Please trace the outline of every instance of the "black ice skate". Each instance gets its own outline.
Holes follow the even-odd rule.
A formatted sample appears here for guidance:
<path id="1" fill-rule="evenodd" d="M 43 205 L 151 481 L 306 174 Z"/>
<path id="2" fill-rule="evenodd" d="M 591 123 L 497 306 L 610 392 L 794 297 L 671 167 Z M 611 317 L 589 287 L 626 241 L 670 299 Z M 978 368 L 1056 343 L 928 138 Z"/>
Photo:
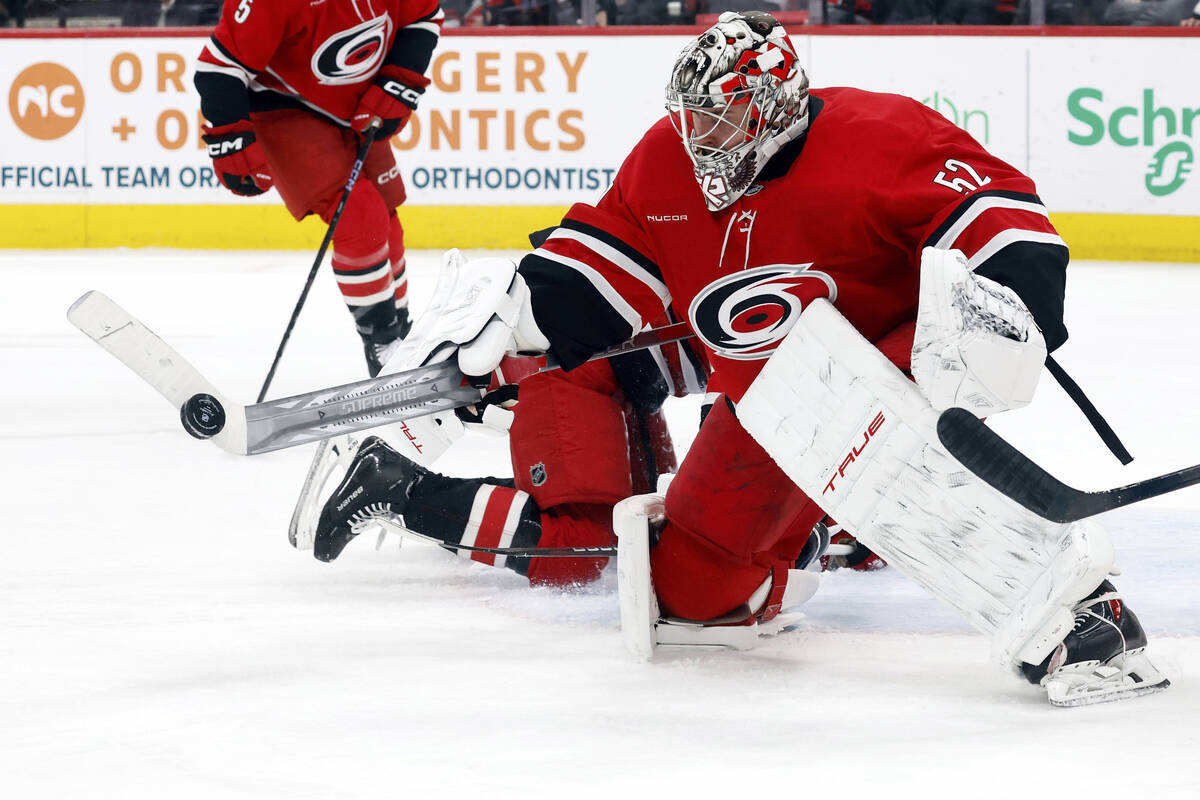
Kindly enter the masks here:
<path id="1" fill-rule="evenodd" d="M 1110 701 L 1160 691 L 1171 685 L 1146 657 L 1147 637 L 1135 614 L 1127 607 L 1112 584 L 1105 580 L 1095 591 L 1076 606 L 1074 628 L 1040 665 L 1022 664 L 1022 672 L 1029 681 L 1046 687 L 1050 703 L 1059 706 L 1076 706 Z"/>
<path id="2" fill-rule="evenodd" d="M 314 537 L 314 556 L 320 560 L 328 562 L 337 558 L 349 542 L 372 521 L 379 518 L 397 519 L 403 512 L 412 485 L 417 478 L 428 473 L 424 468 L 402 456 L 379 437 L 368 437 L 363 443 L 346 474 L 322 509 Z"/>
<path id="3" fill-rule="evenodd" d="M 396 318 L 392 324 L 365 332 L 360 327 L 359 332 L 363 342 L 366 360 L 370 377 L 376 377 L 387 362 L 398 343 L 402 341 L 411 329 L 412 323 L 406 307 L 396 310 Z"/>

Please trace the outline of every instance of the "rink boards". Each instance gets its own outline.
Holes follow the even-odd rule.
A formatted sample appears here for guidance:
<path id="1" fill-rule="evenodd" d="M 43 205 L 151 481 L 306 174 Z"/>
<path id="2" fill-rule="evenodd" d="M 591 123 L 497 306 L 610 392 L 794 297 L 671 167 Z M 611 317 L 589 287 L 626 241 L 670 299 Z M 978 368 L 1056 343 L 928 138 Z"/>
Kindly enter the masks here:
<path id="1" fill-rule="evenodd" d="M 953 29 L 954 35 L 931 35 L 921 29 L 804 30 L 793 35 L 815 86 L 849 85 L 909 95 L 942 113 L 999 155 L 1033 176 L 1057 226 L 1077 258 L 1200 262 L 1200 178 L 1193 174 L 1200 137 L 1200 93 L 1189 69 L 1200 39 L 1171 30 L 1053 29 L 1045 36 L 1028 29 L 994 30 Z M 8 112 L 0 117 L 0 248 L 149 246 L 247 249 L 314 248 L 324 229 L 317 219 L 295 224 L 274 195 L 240 200 L 216 185 L 199 136 L 199 100 L 192 86 L 192 62 L 206 40 L 202 32 L 159 30 L 7 35 L 0 87 L 8 87 Z M 554 224 L 571 203 L 598 199 L 636 139 L 662 114 L 660 84 L 692 29 L 608 29 L 582 35 L 530 29 L 447 31 L 430 68 L 432 84 L 411 124 L 392 141 L 409 199 L 401 211 L 409 247 L 522 247 L 528 232 Z"/>

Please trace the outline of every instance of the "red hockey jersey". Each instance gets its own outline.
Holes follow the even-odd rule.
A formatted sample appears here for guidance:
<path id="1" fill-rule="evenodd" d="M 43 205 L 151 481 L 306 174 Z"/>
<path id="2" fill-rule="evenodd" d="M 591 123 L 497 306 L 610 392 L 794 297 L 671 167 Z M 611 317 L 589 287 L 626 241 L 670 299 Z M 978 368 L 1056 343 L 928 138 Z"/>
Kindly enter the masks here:
<path id="1" fill-rule="evenodd" d="M 386 63 L 424 75 L 439 37 L 443 16 L 438 0 L 225 0 L 219 24 L 198 59 L 195 82 L 202 99 L 202 112 L 213 125 L 225 125 L 248 117 L 255 95 L 281 95 L 346 125 L 371 80 Z"/>
<path id="2" fill-rule="evenodd" d="M 1029 306 L 1052 349 L 1067 338 L 1061 316 L 1068 248 L 1055 232 L 1029 178 L 996 157 L 938 113 L 906 97 L 834 87 L 811 92 L 812 123 L 806 135 L 775 155 L 737 204 L 716 214 L 707 210 L 680 139 L 666 118 L 652 127 L 624 162 L 611 188 L 595 206 L 576 204 L 542 246 L 522 260 L 521 271 L 531 289 L 534 314 L 556 353 L 568 366 L 629 336 L 669 305 L 684 313 L 710 354 L 714 374 L 711 386 L 738 400 L 808 301 L 826 296 L 873 343 L 916 317 L 920 256 L 923 246 L 962 249 L 977 272 L 1013 288 Z"/>

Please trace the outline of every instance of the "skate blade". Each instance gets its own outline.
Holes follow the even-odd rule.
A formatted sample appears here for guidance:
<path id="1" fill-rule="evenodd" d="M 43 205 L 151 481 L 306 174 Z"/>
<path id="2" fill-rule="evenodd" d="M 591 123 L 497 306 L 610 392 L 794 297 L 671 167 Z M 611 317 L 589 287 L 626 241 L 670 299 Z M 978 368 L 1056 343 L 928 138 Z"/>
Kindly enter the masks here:
<path id="1" fill-rule="evenodd" d="M 341 465 L 348 466 L 357 452 L 360 441 L 347 435 L 321 441 L 316 450 L 298 498 L 289 524 L 288 537 L 289 543 L 296 549 L 313 550 L 317 524 L 324 502 L 336 487 L 338 481 L 329 479 L 336 475 L 339 480 L 344 470 L 337 469 Z"/>
<path id="2" fill-rule="evenodd" d="M 1049 702 L 1056 707 L 1072 707 L 1111 702 L 1163 691 L 1170 686 L 1170 681 L 1155 668 L 1141 649 L 1117 657 L 1105 664 L 1074 670 L 1069 668 L 1060 669 L 1043 682 Z"/>

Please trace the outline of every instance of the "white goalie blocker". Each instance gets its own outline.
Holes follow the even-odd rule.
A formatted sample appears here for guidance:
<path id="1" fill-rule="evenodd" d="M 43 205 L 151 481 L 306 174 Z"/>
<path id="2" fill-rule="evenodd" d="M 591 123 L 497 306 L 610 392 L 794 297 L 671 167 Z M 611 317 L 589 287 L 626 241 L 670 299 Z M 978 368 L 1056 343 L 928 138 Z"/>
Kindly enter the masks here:
<path id="1" fill-rule="evenodd" d="M 1102 582 L 1113 566 L 1114 552 L 1105 531 L 1093 523 L 1057 524 L 1036 516 L 983 482 L 941 447 L 936 432 L 938 414 L 918 388 L 852 327 L 829 302 L 820 299 L 808 307 L 741 400 L 736 411 L 742 425 L 801 489 L 858 539 L 935 596 L 959 611 L 973 626 L 990 636 L 995 661 L 1014 668 L 1021 662 L 1040 663 L 1073 627 L 1075 603 Z"/>

